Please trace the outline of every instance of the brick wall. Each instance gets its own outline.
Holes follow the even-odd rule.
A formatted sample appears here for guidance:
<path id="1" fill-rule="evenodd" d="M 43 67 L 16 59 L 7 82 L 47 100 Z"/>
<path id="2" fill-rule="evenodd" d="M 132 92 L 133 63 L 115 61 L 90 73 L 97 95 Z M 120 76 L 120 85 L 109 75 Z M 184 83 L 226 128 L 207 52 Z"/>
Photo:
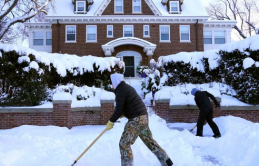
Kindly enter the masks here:
<path id="1" fill-rule="evenodd" d="M 198 119 L 199 111 L 198 107 L 196 106 L 169 106 L 169 104 L 170 100 L 156 100 L 155 103 L 154 109 L 157 115 L 166 120 L 167 123 L 179 122 L 192 123 L 196 123 Z M 214 117 L 226 116 L 230 116 L 229 115 L 238 117 L 243 118 L 250 121 L 258 123 L 259 121 L 259 106 L 229 106 L 227 107 L 223 106 L 219 109 L 214 109 Z"/>
<path id="2" fill-rule="evenodd" d="M 75 108 L 71 108 L 71 101 L 53 101 L 53 108 L 4 108 L 0 109 L 0 129 L 8 129 L 16 127 L 23 125 L 35 125 L 42 126 L 53 125 L 63 127 L 72 128 L 73 126 L 88 125 L 105 125 L 108 121 L 114 111 L 114 100 L 101 100 L 101 107 L 91 107 Z"/>
<path id="3" fill-rule="evenodd" d="M 86 43 L 86 24 L 70 24 L 72 25 L 76 25 L 76 43 L 65 43 L 65 29 L 67 24 L 60 24 L 60 36 L 58 39 L 58 25 L 53 23 L 52 28 L 52 42 L 52 51 L 57 52 L 61 51 L 61 53 L 75 54 L 80 56 L 87 55 L 91 55 L 101 57 L 105 57 L 104 53 L 101 46 L 115 39 L 123 37 L 123 25 L 134 25 L 134 37 L 136 37 L 150 42 L 157 45 L 156 49 L 152 58 L 156 60 L 161 56 L 173 54 L 185 51 L 183 52 L 204 51 L 203 38 L 203 24 L 195 24 L 171 24 L 161 23 L 161 25 L 170 25 L 170 43 L 160 43 L 159 24 L 152 23 L 150 24 L 131 24 L 127 23 L 123 24 L 101 24 L 97 24 L 97 43 Z M 115 52 L 111 55 L 115 57 L 118 52 L 128 50 L 133 50 L 138 52 L 142 55 L 142 59 L 147 61 L 147 56 L 141 47 L 133 45 L 121 45 L 123 46 L 116 47 Z M 180 37 L 179 33 L 180 29 L 180 25 L 190 25 L 190 43 L 184 43 L 180 42 Z M 150 38 L 143 38 L 143 25 L 150 25 Z M 114 38 L 107 38 L 107 25 L 113 25 Z"/>

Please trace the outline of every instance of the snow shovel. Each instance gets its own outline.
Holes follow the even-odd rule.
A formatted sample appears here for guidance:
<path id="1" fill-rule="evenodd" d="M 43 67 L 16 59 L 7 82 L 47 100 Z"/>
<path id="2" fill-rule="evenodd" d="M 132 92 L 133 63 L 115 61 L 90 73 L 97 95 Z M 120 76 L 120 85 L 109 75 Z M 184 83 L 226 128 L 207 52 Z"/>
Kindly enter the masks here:
<path id="1" fill-rule="evenodd" d="M 197 125 L 197 124 L 189 131 L 192 132 Z"/>
<path id="2" fill-rule="evenodd" d="M 71 166 L 74 166 L 81 157 L 86 153 L 97 140 L 104 134 L 107 129 L 105 127 L 105 130 L 92 142 L 87 148 L 75 161 Z"/>

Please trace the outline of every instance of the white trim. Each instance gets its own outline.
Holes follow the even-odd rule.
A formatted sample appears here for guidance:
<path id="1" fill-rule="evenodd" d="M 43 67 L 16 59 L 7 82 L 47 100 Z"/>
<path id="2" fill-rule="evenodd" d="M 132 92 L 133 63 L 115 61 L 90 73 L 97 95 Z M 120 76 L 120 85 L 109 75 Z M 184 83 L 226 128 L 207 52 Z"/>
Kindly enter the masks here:
<path id="1" fill-rule="evenodd" d="M 115 49 L 115 47 L 117 47 L 123 45 L 136 45 L 142 47 L 143 47 L 143 52 L 145 52 L 147 56 L 152 56 L 156 48 L 156 45 L 152 43 L 142 39 L 134 37 L 123 37 L 111 41 L 103 45 L 102 44 L 102 48 L 104 52 L 105 56 L 111 56 Z"/>
<path id="2" fill-rule="evenodd" d="M 86 43 L 92 43 L 92 42 L 96 43 L 97 41 L 97 25 L 86 25 Z M 90 27 L 95 27 L 96 32 L 95 33 L 95 40 L 88 40 L 87 35 L 88 35 L 87 28 Z"/>
<path id="3" fill-rule="evenodd" d="M 162 42 L 167 42 L 165 43 L 170 42 L 171 42 L 170 37 L 170 25 L 159 25 L 159 42 L 164 43 Z M 161 40 L 161 27 L 169 27 L 169 40 Z"/>
<path id="4" fill-rule="evenodd" d="M 191 42 L 190 35 L 190 25 L 180 25 L 180 32 L 179 30 L 180 36 L 180 42 L 189 42 L 187 43 Z M 189 31 L 188 35 L 189 33 L 189 40 L 182 40 L 181 37 L 181 27 L 188 27 Z"/>
<path id="5" fill-rule="evenodd" d="M 113 38 L 114 37 L 113 33 L 114 35 L 113 30 L 113 25 L 107 25 L 107 38 Z M 112 28 L 111 32 L 112 30 L 112 35 L 109 36 L 108 31 L 108 27 L 111 27 Z"/>
<path id="6" fill-rule="evenodd" d="M 170 14 L 175 13 L 180 13 L 180 6 L 179 1 L 170 1 L 169 4 L 170 2 L 169 7 L 169 12 Z M 173 3 L 177 3 L 178 7 L 178 10 L 176 11 L 171 11 L 171 4 Z"/>
<path id="7" fill-rule="evenodd" d="M 132 27 L 132 36 L 130 37 L 134 37 L 134 25 L 123 25 L 123 37 L 125 37 L 124 34 L 125 36 L 124 32 L 124 28 L 127 26 Z"/>
<path id="8" fill-rule="evenodd" d="M 76 11 L 74 12 L 78 13 L 82 13 L 80 12 L 86 13 L 86 2 L 84 1 L 76 1 Z M 78 11 L 78 3 L 81 3 L 79 2 L 84 3 L 84 10 L 82 11 Z"/>
<path id="9" fill-rule="evenodd" d="M 148 25 L 143 25 L 143 38 L 149 38 L 150 36 L 150 26 Z M 149 27 L 148 28 L 148 35 L 145 35 L 145 26 Z"/>
<path id="10" fill-rule="evenodd" d="M 235 20 L 209 20 L 205 22 L 204 23 L 204 27 L 208 28 L 212 27 L 211 28 L 215 27 L 216 29 L 216 27 L 225 28 L 233 28 L 237 23 L 237 21 Z"/>
<path id="11" fill-rule="evenodd" d="M 86 22 L 89 23 L 95 23 L 93 24 L 100 23 L 110 23 L 108 24 L 119 23 L 146 23 L 150 24 L 151 23 L 196 23 L 198 18 L 198 23 L 206 23 L 209 17 L 205 16 L 198 17 L 192 16 L 182 16 L 178 15 L 164 16 L 155 16 L 135 15 L 106 15 L 100 16 L 94 17 L 96 16 L 89 16 L 79 15 L 77 16 L 45 16 L 46 20 L 47 20 L 55 24 L 56 24 L 58 19 L 59 23 L 74 23 L 81 24 Z"/>
<path id="12" fill-rule="evenodd" d="M 65 42 L 68 43 L 76 43 L 76 38 L 77 40 L 76 35 L 76 25 L 66 25 L 65 38 Z M 68 26 L 75 27 L 75 41 L 67 41 L 67 27 L 70 27 Z"/>
<path id="13" fill-rule="evenodd" d="M 142 2 L 143 1 L 139 0 L 140 1 L 140 5 L 139 8 L 140 6 L 140 11 L 136 12 L 134 12 L 134 1 L 136 0 L 132 0 L 132 13 L 135 14 L 141 14 L 142 12 Z"/>
<path id="14" fill-rule="evenodd" d="M 116 9 L 116 0 L 114 0 L 114 14 L 120 14 L 124 13 L 124 0 L 120 0 L 122 1 L 122 11 L 121 12 L 117 12 Z"/>

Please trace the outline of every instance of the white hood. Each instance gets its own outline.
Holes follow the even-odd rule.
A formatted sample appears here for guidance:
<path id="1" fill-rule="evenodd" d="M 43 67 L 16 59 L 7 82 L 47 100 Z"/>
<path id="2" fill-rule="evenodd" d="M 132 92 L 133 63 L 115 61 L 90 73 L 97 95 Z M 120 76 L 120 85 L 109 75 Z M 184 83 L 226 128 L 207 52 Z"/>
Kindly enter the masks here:
<path id="1" fill-rule="evenodd" d="M 123 74 L 113 73 L 115 74 L 111 74 L 110 76 L 112 84 L 114 88 L 115 89 L 116 89 L 120 82 L 123 81 L 124 77 Z"/>

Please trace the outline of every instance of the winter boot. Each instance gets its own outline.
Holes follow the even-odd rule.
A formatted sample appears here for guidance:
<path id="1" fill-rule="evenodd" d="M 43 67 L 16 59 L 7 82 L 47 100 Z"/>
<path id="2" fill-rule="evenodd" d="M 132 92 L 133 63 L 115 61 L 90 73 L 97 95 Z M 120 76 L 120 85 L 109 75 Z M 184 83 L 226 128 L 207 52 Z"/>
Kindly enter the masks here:
<path id="1" fill-rule="evenodd" d="M 172 166 L 173 164 L 173 163 L 169 157 L 166 161 L 166 163 L 168 166 Z"/>
<path id="2" fill-rule="evenodd" d="M 214 134 L 213 136 L 214 138 L 218 138 L 221 137 L 221 134 Z"/>

